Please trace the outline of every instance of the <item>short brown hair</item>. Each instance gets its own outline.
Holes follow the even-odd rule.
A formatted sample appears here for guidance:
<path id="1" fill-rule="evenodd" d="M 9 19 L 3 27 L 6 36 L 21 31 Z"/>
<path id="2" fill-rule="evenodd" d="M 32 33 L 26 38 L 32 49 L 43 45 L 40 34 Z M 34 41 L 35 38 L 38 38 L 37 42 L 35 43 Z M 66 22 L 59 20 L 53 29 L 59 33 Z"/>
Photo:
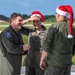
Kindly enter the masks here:
<path id="1" fill-rule="evenodd" d="M 10 17 L 9 21 L 11 24 L 11 20 L 17 18 L 15 17 L 21 16 L 21 17 L 23 16 L 19 13 L 12 13 Z"/>

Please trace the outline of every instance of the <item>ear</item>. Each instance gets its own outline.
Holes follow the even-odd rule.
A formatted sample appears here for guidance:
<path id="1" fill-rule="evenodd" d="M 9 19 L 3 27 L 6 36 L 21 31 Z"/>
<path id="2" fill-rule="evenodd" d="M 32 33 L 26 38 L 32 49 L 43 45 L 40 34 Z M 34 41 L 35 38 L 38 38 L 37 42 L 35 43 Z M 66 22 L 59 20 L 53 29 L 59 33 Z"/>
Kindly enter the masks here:
<path id="1" fill-rule="evenodd" d="M 14 17 L 11 21 L 11 22 L 15 21 Z"/>
<path id="2" fill-rule="evenodd" d="M 13 18 L 11 21 L 11 24 L 14 24 L 15 22 L 15 20 Z"/>
<path id="3" fill-rule="evenodd" d="M 57 18 L 58 17 L 61 15 L 57 14 Z"/>

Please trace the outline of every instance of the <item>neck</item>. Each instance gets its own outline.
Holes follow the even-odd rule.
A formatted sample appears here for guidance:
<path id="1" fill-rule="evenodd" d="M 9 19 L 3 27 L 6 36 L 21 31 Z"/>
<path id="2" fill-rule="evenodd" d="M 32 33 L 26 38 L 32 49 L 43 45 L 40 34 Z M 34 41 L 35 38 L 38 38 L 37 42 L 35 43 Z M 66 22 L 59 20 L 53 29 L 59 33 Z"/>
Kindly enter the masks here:
<path id="1" fill-rule="evenodd" d="M 58 19 L 58 21 L 63 21 L 67 18 L 64 16 L 63 16 L 60 15 Z"/>
<path id="2" fill-rule="evenodd" d="M 19 31 L 13 26 L 15 25 L 11 25 L 15 32 Z"/>
<path id="3" fill-rule="evenodd" d="M 35 30 L 41 31 L 42 30 L 42 26 L 40 26 L 40 27 Z"/>

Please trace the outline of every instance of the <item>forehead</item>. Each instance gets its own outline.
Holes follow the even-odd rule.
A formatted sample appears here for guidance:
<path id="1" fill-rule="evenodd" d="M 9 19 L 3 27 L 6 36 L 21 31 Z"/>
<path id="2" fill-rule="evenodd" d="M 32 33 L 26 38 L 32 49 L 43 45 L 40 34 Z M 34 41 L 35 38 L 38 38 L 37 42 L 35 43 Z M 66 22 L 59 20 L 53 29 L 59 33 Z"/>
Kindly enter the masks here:
<path id="1" fill-rule="evenodd" d="M 21 19 L 22 21 L 22 17 L 21 16 L 17 16 L 16 18 L 17 20 Z"/>
<path id="2" fill-rule="evenodd" d="M 34 20 L 39 20 L 42 19 L 38 16 L 33 16 Z"/>

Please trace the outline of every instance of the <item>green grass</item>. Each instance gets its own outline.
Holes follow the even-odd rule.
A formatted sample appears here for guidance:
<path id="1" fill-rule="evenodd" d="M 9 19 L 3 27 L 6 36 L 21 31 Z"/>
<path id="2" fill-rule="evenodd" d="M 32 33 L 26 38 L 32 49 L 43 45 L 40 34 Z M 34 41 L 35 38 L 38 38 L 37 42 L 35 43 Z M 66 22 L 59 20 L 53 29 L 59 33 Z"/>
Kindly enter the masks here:
<path id="1" fill-rule="evenodd" d="M 28 42 L 28 40 L 27 36 L 23 35 L 22 35 L 24 43 L 27 44 Z M 0 23 L 0 25 L 8 25 L 10 24 L 6 22 L 4 23 Z M 72 61 L 75 66 L 75 56 L 73 56 Z M 23 60 L 24 62 L 25 55 L 23 55 L 22 60 L 22 66 L 23 64 Z M 1 31 L 7 27 L 0 27 L 0 31 Z M 47 22 L 46 22 L 45 24 L 52 24 Z M 49 27 L 50 26 L 46 26 L 47 30 Z M 31 25 L 30 27 L 32 28 Z"/>
<path id="2" fill-rule="evenodd" d="M 0 31 L 4 30 L 6 27 L 0 27 Z"/>
<path id="3" fill-rule="evenodd" d="M 23 55 L 22 58 L 22 66 L 24 64 L 24 60 L 26 55 Z"/>
<path id="4" fill-rule="evenodd" d="M 26 35 L 22 35 L 22 37 L 25 45 L 26 44 L 28 43 L 28 37 Z"/>
<path id="5" fill-rule="evenodd" d="M 75 54 L 72 59 L 73 64 L 75 65 Z"/>
<path id="6" fill-rule="evenodd" d="M 0 25 L 9 25 L 9 22 L 0 22 Z"/>

